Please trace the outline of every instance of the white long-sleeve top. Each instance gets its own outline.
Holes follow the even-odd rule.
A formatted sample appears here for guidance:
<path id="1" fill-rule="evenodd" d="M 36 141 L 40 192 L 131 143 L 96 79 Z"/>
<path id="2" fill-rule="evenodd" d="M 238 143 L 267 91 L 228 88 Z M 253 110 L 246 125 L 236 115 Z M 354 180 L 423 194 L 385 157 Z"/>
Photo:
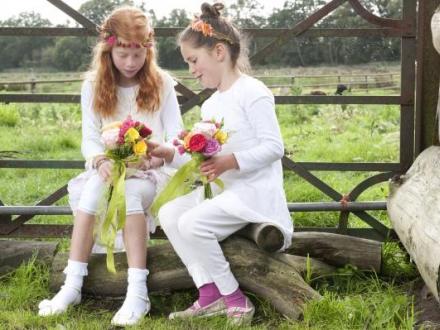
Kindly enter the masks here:
<path id="1" fill-rule="evenodd" d="M 240 169 L 227 171 L 220 176 L 225 185 L 224 191 L 214 197 L 211 201 L 228 213 L 251 222 L 269 222 L 278 226 L 282 231 L 285 237 L 284 248 L 290 245 L 293 232 L 293 224 L 287 206 L 285 194 L 283 188 L 283 177 L 281 159 L 284 153 L 284 148 L 275 110 L 274 97 L 268 88 L 261 82 L 256 79 L 243 74 L 228 90 L 221 92 L 217 91 L 203 104 L 201 110 L 202 120 L 214 119 L 218 121 L 224 120 L 224 130 L 230 133 L 228 140 L 218 155 L 234 153 Z M 179 156 L 177 151 L 171 165 L 178 167 L 189 159 L 186 155 Z"/>
<path id="2" fill-rule="evenodd" d="M 101 130 L 104 125 L 116 121 L 123 121 L 129 114 L 133 119 L 146 124 L 153 132 L 151 139 L 153 141 L 161 143 L 168 141 L 177 136 L 182 129 L 183 125 L 179 107 L 174 89 L 175 83 L 169 74 L 162 72 L 163 86 L 161 96 L 161 104 L 158 110 L 152 113 L 148 112 L 137 112 L 136 98 L 139 86 L 125 87 L 118 87 L 117 94 L 118 101 L 116 111 L 114 115 L 107 118 L 103 118 L 93 111 L 93 82 L 89 80 L 84 81 L 81 92 L 82 122 L 82 139 L 81 150 L 84 157 L 88 162 L 96 156 L 104 153 L 104 146 L 101 140 Z"/>

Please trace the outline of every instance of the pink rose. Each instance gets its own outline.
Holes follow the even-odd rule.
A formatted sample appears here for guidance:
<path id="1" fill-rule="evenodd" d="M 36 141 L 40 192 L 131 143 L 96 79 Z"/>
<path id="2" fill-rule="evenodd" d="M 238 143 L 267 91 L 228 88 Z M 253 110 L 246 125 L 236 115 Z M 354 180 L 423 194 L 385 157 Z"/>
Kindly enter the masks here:
<path id="1" fill-rule="evenodd" d="M 207 140 L 204 148 L 202 152 L 204 156 L 209 157 L 210 157 L 216 154 L 221 151 L 221 146 L 217 140 L 215 139 L 211 139 Z"/>
<path id="2" fill-rule="evenodd" d="M 130 115 L 126 120 L 124 120 L 120 128 L 119 133 L 119 137 L 124 138 L 125 134 L 129 128 L 135 127 L 135 122 L 131 119 Z"/>

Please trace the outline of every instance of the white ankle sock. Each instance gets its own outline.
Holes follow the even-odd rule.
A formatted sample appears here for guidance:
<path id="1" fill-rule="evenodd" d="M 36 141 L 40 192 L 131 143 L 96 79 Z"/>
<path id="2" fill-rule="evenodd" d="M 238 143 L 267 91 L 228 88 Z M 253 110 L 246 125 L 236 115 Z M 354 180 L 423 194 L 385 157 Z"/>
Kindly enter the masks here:
<path id="1" fill-rule="evenodd" d="M 80 262 L 72 260 L 68 260 L 68 264 L 64 270 L 64 274 L 66 274 L 66 278 L 64 284 L 61 288 L 59 292 L 52 298 L 52 302 L 57 305 L 63 305 L 67 306 L 71 304 L 76 301 L 81 293 L 83 282 L 83 277 L 88 274 L 87 267 L 87 263 Z"/>
<path id="2" fill-rule="evenodd" d="M 147 276 L 149 272 L 147 269 L 128 268 L 128 284 L 126 297 L 120 311 L 124 314 L 132 312 L 136 315 L 144 314 L 150 309 L 150 304 L 148 296 L 147 284 Z"/>
<path id="3" fill-rule="evenodd" d="M 69 305 L 79 303 L 81 299 L 81 290 L 83 282 L 83 277 L 88 274 L 87 269 L 87 263 L 77 262 L 79 261 L 68 260 L 68 264 L 64 271 L 66 278 L 64 284 L 56 295 L 50 300 L 43 300 L 39 305 L 39 316 L 48 316 L 62 313 L 67 309 Z"/>

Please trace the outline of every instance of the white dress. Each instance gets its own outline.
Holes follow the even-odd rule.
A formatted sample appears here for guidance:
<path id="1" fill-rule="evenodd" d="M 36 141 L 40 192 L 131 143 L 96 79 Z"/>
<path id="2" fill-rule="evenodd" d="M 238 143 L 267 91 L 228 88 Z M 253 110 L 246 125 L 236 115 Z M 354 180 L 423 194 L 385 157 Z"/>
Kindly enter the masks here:
<path id="1" fill-rule="evenodd" d="M 135 120 L 145 123 L 153 131 L 151 140 L 160 143 L 170 141 L 178 135 L 183 126 L 180 110 L 174 88 L 175 82 L 168 73 L 162 72 L 163 88 L 161 95 L 161 104 L 158 110 L 152 113 L 137 111 L 136 98 L 139 86 L 127 87 L 119 87 L 117 92 L 118 102 L 115 115 L 108 118 L 102 118 L 92 110 L 93 92 L 93 82 L 89 80 L 84 81 L 81 92 L 82 122 L 82 139 L 81 150 L 86 162 L 86 170 L 68 182 L 69 203 L 75 215 L 85 183 L 98 172 L 91 165 L 91 161 L 95 156 L 104 154 L 105 149 L 101 139 L 101 129 L 104 125 L 116 121 L 123 121 L 129 115 Z M 136 177 L 152 181 L 156 186 L 156 191 L 160 190 L 174 172 L 172 168 L 165 166 L 145 171 L 138 171 L 130 174 Z M 144 210 L 149 231 L 154 233 L 156 226 L 148 210 Z M 122 234 L 118 233 L 115 243 L 115 251 L 123 250 Z M 106 252 L 103 248 L 96 244 L 91 252 Z"/>
<path id="2" fill-rule="evenodd" d="M 211 201 L 227 213 L 249 222 L 261 223 L 266 222 L 271 223 L 278 227 L 284 235 L 284 249 L 290 245 L 293 233 L 293 223 L 288 210 L 283 185 L 283 176 L 281 160 L 284 153 L 284 148 L 275 110 L 274 97 L 268 88 L 261 82 L 247 75 L 242 75 L 229 89 L 223 92 L 216 91 L 202 106 L 201 110 L 202 120 L 214 119 L 218 121 L 224 120 L 224 129 L 231 134 L 219 155 L 233 153 L 239 165 L 239 170 L 231 170 L 224 173 L 219 177 L 225 184 L 224 191 L 220 193 L 213 183 L 213 191 L 218 193 Z M 179 156 L 177 152 L 170 166 L 178 167 L 188 160 L 187 155 Z M 195 206 L 201 202 L 200 193 L 193 192 Z"/>

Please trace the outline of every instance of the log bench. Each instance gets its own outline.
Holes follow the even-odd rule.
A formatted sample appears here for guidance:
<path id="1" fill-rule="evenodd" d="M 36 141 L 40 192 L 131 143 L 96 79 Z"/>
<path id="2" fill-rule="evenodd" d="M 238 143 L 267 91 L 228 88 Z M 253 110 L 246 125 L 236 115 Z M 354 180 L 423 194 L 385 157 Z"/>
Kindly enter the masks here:
<path id="1" fill-rule="evenodd" d="M 239 283 L 244 290 L 252 292 L 270 302 L 277 311 L 288 318 L 295 319 L 300 317 L 305 303 L 312 299 L 320 299 L 320 295 L 303 279 L 333 275 L 338 267 L 349 263 L 360 269 L 380 272 L 381 258 L 381 242 L 342 235 L 319 232 L 309 232 L 295 233 L 291 247 L 283 253 L 265 251 L 257 246 L 273 248 L 279 244 L 271 242 L 275 237 L 282 237 L 275 227 L 265 224 L 261 224 L 237 235 L 233 235 L 221 243 L 224 252 Z M 148 283 L 149 291 L 154 293 L 193 288 L 194 285 L 186 269 L 168 242 L 148 247 L 148 267 L 150 271 Z M 64 281 L 63 270 L 67 262 L 68 253 L 56 253 L 56 243 L 51 243 L 4 240 L 0 240 L 0 249 L 14 257 L 7 257 L 5 253 L 0 254 L 0 269 L 9 271 L 30 258 L 33 252 L 37 251 L 37 259 L 47 263 L 51 261 L 50 289 L 56 292 Z M 109 273 L 106 268 L 105 254 L 93 254 L 89 261 L 89 274 L 84 280 L 83 293 L 98 296 L 124 296 L 126 292 L 126 271 L 127 266 L 125 253 L 116 253 L 115 264 L 118 272 L 114 274 Z"/>

